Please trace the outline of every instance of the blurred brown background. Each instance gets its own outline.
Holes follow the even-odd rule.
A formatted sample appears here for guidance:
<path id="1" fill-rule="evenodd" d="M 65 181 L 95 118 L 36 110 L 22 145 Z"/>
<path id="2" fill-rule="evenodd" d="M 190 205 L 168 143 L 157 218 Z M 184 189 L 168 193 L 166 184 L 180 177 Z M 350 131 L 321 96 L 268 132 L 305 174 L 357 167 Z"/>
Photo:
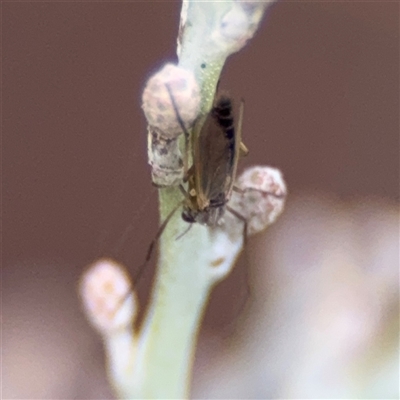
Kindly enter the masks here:
<path id="1" fill-rule="evenodd" d="M 3 89 L 3 265 L 2 269 L 4 349 L 3 385 L 5 398 L 31 398 L 41 392 L 41 398 L 101 398 L 107 390 L 96 392 L 84 387 L 84 380 L 104 381 L 101 367 L 73 364 L 76 358 L 101 359 L 99 341 L 83 319 L 76 296 L 76 284 L 84 266 L 95 257 L 110 250 L 131 220 L 137 230 L 118 257 L 133 270 L 143 261 L 149 244 L 157 229 L 157 193 L 150 183 L 150 173 L 146 158 L 146 124 L 140 108 L 142 89 L 147 78 L 164 63 L 176 60 L 175 47 L 181 2 L 54 2 L 2 3 Z M 267 164 L 279 167 L 284 173 L 290 192 L 289 203 L 300 194 L 324 195 L 342 201 L 362 202 L 366 199 L 377 199 L 385 204 L 397 205 L 399 196 L 399 5 L 387 2 L 290 2 L 280 1 L 270 9 L 259 31 L 247 47 L 229 59 L 221 79 L 221 88 L 228 89 L 235 99 L 245 98 L 244 140 L 251 153 L 240 165 Z M 244 259 L 232 276 L 217 289 L 206 318 L 206 329 L 225 331 L 240 310 L 241 301 L 230 301 L 245 281 Z M 24 368 L 38 372 L 37 384 L 44 392 L 38 391 L 20 375 Z M 62 381 L 48 374 L 49 359 L 66 368 Z M 146 293 L 153 273 L 149 270 L 143 281 L 142 290 Z M 56 335 L 59 340 L 52 351 L 49 345 Z M 75 337 L 65 332 L 80 332 Z M 250 239 L 248 254 L 254 245 Z"/>

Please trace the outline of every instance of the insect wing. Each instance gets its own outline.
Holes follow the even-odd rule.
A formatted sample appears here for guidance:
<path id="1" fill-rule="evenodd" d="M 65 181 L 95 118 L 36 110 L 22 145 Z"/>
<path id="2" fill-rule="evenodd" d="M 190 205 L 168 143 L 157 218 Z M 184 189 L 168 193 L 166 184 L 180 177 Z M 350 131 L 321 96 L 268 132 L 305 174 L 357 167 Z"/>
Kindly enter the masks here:
<path id="1" fill-rule="evenodd" d="M 222 205 L 226 202 L 226 198 L 232 187 L 236 162 L 235 159 L 238 153 L 233 125 L 227 129 L 219 123 L 218 119 L 211 112 L 207 117 L 202 129 L 194 143 L 194 159 L 196 174 L 196 191 L 198 204 L 200 211 L 209 205 Z"/>
<path id="2" fill-rule="evenodd" d="M 242 139 L 242 128 L 244 109 L 244 102 L 242 98 L 240 105 L 238 122 L 234 130 L 234 136 L 233 140 L 234 146 L 234 152 L 232 164 L 231 178 L 230 182 L 230 186 L 227 192 L 227 197 L 229 198 L 233 188 L 234 182 L 236 178 L 238 162 L 241 156 L 241 150 L 243 156 L 247 155 L 248 151 L 247 147 L 243 144 Z"/>

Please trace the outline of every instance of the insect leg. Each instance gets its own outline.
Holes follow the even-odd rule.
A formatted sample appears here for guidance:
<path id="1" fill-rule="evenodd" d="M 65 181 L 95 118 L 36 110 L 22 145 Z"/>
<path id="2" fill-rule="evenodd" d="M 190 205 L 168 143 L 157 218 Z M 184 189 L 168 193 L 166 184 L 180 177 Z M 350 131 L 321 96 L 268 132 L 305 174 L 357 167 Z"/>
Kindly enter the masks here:
<path id="1" fill-rule="evenodd" d="M 170 220 L 175 213 L 182 204 L 182 202 L 179 202 L 168 215 L 159 228 L 155 237 L 150 244 L 147 253 L 145 261 L 140 267 L 133 280 L 134 284 L 137 284 L 141 277 L 145 269 L 145 268 L 149 261 L 155 246 Z M 118 311 L 119 307 L 124 303 L 131 294 L 131 288 L 121 299 L 118 306 L 115 308 L 115 312 Z"/>
<path id="2" fill-rule="evenodd" d="M 186 177 L 184 174 L 183 181 L 184 183 L 188 182 L 188 181 L 191 175 L 192 177 L 194 173 L 194 165 L 192 165 L 188 170 L 186 174 Z"/>
<path id="3" fill-rule="evenodd" d="M 182 206 L 182 202 L 179 202 L 168 215 L 163 222 L 159 228 L 159 229 L 155 237 L 151 243 L 148 250 L 146 258 L 146 262 L 148 262 L 152 253 L 154 246 L 157 242 L 164 231 L 168 223 L 177 210 Z"/>
<path id="4" fill-rule="evenodd" d="M 238 135 L 237 137 L 240 139 L 239 150 L 240 157 L 241 156 L 247 156 L 249 152 L 249 151 L 245 144 L 241 141 L 242 134 L 242 130 L 244 111 L 244 104 L 245 104 L 243 99 L 242 98 L 240 103 L 239 110 L 239 117 L 237 125 Z"/>
<path id="5" fill-rule="evenodd" d="M 179 185 L 179 188 L 181 192 L 185 198 L 184 202 L 186 201 L 190 201 L 190 195 L 185 189 L 182 185 Z M 191 222 L 188 227 L 183 233 L 179 234 L 176 238 L 176 240 L 178 240 L 182 237 L 192 228 L 193 224 Z"/>
<path id="6" fill-rule="evenodd" d="M 240 147 L 239 145 L 240 151 L 240 156 L 243 157 L 247 156 L 249 153 L 249 151 L 246 145 L 242 142 L 240 142 Z"/>
<path id="7" fill-rule="evenodd" d="M 182 185 L 181 183 L 179 186 L 179 188 L 181 192 L 185 198 L 186 199 L 190 199 L 190 195 Z"/>
<path id="8" fill-rule="evenodd" d="M 270 195 L 276 198 L 285 198 L 285 194 L 277 194 L 273 192 L 260 190 L 260 189 L 249 187 L 243 189 L 236 186 L 233 186 L 232 190 L 238 193 L 243 194 L 250 191 L 258 192 L 262 194 L 269 195 Z"/>
<path id="9" fill-rule="evenodd" d="M 227 205 L 226 204 L 226 209 L 233 215 L 241 221 L 243 222 L 243 243 L 246 260 L 248 264 L 249 258 L 247 251 L 247 244 L 248 240 L 247 233 L 247 221 L 245 217 L 237 211 Z M 237 315 L 240 315 L 245 307 L 248 300 L 251 295 L 251 288 L 248 268 L 245 268 L 244 277 L 245 285 L 245 289 L 244 298 L 240 302 L 238 309 Z"/>
<path id="10" fill-rule="evenodd" d="M 243 122 L 244 108 L 244 99 L 241 99 L 240 105 L 239 108 L 239 117 L 238 121 L 237 128 L 239 132 L 239 137 L 243 136 L 242 135 L 242 126 Z"/>
<path id="11" fill-rule="evenodd" d="M 168 84 L 165 84 L 168 92 L 179 124 L 184 134 L 185 146 L 185 152 L 183 161 L 184 171 L 184 176 L 187 176 L 188 170 L 189 147 L 189 133 L 185 126 L 184 125 L 183 121 L 179 113 L 179 111 L 170 87 Z"/>
<path id="12" fill-rule="evenodd" d="M 231 206 L 226 205 L 226 210 L 227 210 L 241 221 L 242 221 L 244 225 L 243 228 L 243 236 L 244 246 L 248 245 L 247 244 L 247 221 L 245 217 L 237 211 L 230 207 Z"/>
<path id="13" fill-rule="evenodd" d="M 150 244 L 147 253 L 145 261 L 139 268 L 138 272 L 137 272 L 135 277 L 134 280 L 135 284 L 139 280 L 145 268 L 145 267 L 149 261 L 153 252 L 154 248 L 165 229 L 168 223 L 172 217 L 182 204 L 182 202 L 179 202 L 168 215 L 163 222 L 159 228 L 156 235 Z"/>

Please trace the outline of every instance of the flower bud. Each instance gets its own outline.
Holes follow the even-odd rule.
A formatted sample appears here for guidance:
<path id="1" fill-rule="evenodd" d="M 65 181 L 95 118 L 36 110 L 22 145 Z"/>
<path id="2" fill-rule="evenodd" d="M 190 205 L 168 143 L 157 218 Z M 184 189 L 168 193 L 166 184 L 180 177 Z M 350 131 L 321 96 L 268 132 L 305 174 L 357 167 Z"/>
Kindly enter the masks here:
<path id="1" fill-rule="evenodd" d="M 232 196 L 229 202 L 229 206 L 245 218 L 247 225 L 247 234 L 252 235 L 261 231 L 274 222 L 283 211 L 287 189 L 281 173 L 278 169 L 264 166 L 258 166 L 247 169 L 237 180 L 236 185 L 241 191 L 241 193 L 233 192 Z"/>
<path id="2" fill-rule="evenodd" d="M 80 286 L 80 293 L 83 305 L 89 320 L 96 329 L 103 335 L 111 334 L 119 330 L 131 327 L 137 310 L 136 300 L 131 290 L 131 284 L 128 276 L 121 266 L 112 260 L 100 259 L 90 266 L 81 279 Z"/>
<path id="3" fill-rule="evenodd" d="M 186 130 L 190 129 L 199 113 L 200 107 L 200 92 L 199 87 L 193 74 L 187 70 L 172 64 L 167 64 L 158 72 L 149 79 L 145 87 L 142 98 L 143 103 L 142 106 L 147 120 L 153 131 L 155 131 L 161 136 L 167 139 L 172 139 L 183 133 L 179 118 L 179 116 Z"/>

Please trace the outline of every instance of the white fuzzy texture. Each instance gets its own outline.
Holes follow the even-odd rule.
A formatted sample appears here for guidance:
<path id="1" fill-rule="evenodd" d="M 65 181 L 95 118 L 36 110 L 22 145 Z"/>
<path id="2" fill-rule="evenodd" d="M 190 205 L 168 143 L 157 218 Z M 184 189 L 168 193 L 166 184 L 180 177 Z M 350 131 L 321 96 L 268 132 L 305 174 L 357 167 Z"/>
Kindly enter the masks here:
<path id="1" fill-rule="evenodd" d="M 278 169 L 266 166 L 255 166 L 248 169 L 241 175 L 237 181 L 237 186 L 244 191 L 241 193 L 234 192 L 229 205 L 246 219 L 247 225 L 247 234 L 252 235 L 260 232 L 264 230 L 270 225 L 275 222 L 279 215 L 283 212 L 287 190 L 282 174 Z"/>
<path id="2" fill-rule="evenodd" d="M 199 112 L 200 102 L 200 94 L 199 87 L 193 74 L 189 71 L 172 64 L 166 64 L 163 68 L 149 79 L 145 87 L 142 98 L 143 103 L 142 107 L 149 125 L 154 129 L 156 129 L 161 136 L 167 139 L 172 139 L 183 133 L 172 102 L 171 96 L 172 96 L 181 119 L 186 129 L 190 129 Z"/>
<path id="3" fill-rule="evenodd" d="M 126 329 L 130 329 L 137 310 L 135 297 L 130 293 L 131 289 L 131 285 L 129 277 L 124 269 L 114 261 L 106 259 L 100 259 L 88 268 L 87 272 L 82 276 L 80 284 L 80 293 L 85 310 L 88 317 L 93 326 L 103 335 L 112 335 L 116 332 Z"/>

